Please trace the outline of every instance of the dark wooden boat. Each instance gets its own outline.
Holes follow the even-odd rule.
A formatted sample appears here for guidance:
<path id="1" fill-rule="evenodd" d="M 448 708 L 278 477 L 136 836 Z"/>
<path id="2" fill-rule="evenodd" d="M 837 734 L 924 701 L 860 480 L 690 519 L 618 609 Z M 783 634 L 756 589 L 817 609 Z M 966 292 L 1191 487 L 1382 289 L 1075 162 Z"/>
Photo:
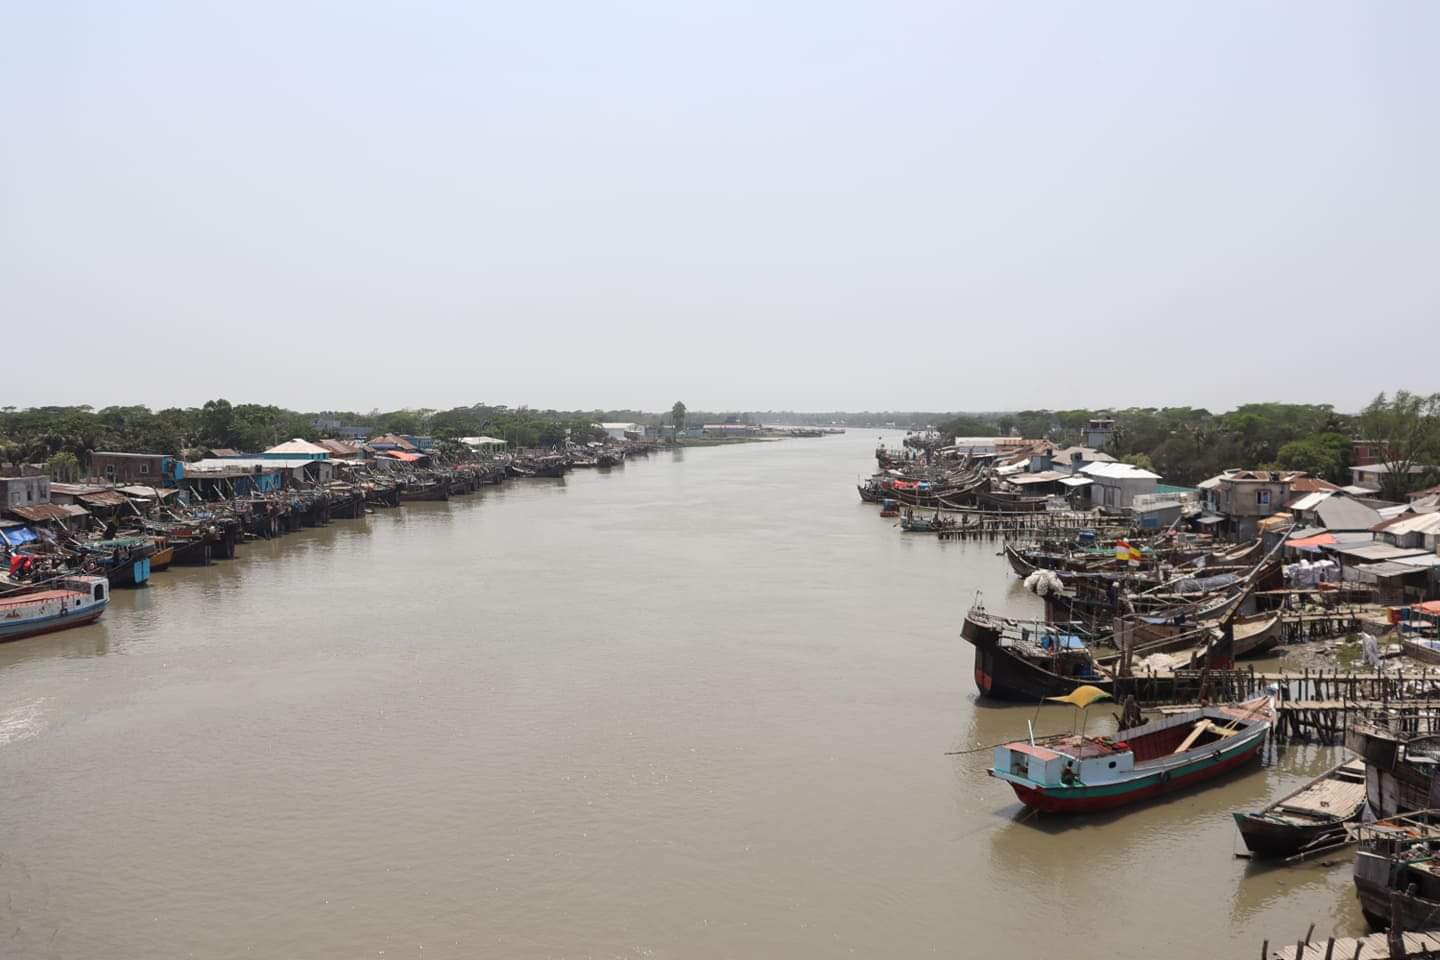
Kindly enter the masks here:
<path id="1" fill-rule="evenodd" d="M 1360 843 L 1353 866 L 1353 881 L 1362 912 L 1373 929 L 1388 929 L 1395 914 L 1405 930 L 1432 930 L 1440 913 L 1440 824 L 1433 809 L 1383 819 L 1355 827 Z"/>
<path id="2" fill-rule="evenodd" d="M 400 502 L 429 501 L 438 501 L 449 500 L 450 490 L 448 482 L 420 481 L 411 481 L 403 484 L 400 490 L 399 497 Z"/>
<path id="3" fill-rule="evenodd" d="M 990 615 L 982 607 L 976 606 L 967 611 L 961 635 L 975 647 L 974 679 L 981 696 L 1004 700 L 1034 703 L 1049 697 L 1066 695 L 1080 685 L 1089 684 L 1110 691 L 1113 679 L 1100 669 L 1090 649 L 1069 630 L 1049 625 L 1025 625 Z"/>
<path id="4" fill-rule="evenodd" d="M 1319 848 L 1345 838 L 1347 824 L 1358 820 L 1366 807 L 1365 770 L 1363 760 L 1351 759 L 1339 765 L 1256 813 L 1234 813 L 1233 817 L 1246 846 L 1256 858 L 1288 857 Z"/>
<path id="5" fill-rule="evenodd" d="M 192 536 L 171 541 L 173 552 L 173 563 L 179 565 L 207 565 L 211 559 L 210 544 L 202 533 Z"/>

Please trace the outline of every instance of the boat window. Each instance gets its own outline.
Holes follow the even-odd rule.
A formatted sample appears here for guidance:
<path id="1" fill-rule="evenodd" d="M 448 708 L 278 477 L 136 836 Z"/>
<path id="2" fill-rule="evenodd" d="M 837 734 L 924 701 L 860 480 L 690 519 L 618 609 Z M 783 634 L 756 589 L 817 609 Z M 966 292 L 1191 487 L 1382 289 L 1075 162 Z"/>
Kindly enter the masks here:
<path id="1" fill-rule="evenodd" d="M 1108 762 L 1108 767 L 1112 769 L 1116 767 L 1116 760 L 1112 760 Z"/>
<path id="2" fill-rule="evenodd" d="M 105 599 L 105 585 L 101 584 L 97 584 L 94 588 L 93 593 L 95 601 L 100 601 Z"/>
<path id="3" fill-rule="evenodd" d="M 1011 755 L 1011 773 L 1020 776 L 1028 776 L 1028 763 L 1026 755 L 1012 750 Z"/>

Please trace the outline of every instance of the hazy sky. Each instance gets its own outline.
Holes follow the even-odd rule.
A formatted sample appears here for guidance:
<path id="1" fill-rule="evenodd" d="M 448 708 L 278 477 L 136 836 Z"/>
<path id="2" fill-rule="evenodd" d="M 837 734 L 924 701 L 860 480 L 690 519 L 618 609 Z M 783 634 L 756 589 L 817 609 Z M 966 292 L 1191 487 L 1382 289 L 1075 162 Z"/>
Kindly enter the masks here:
<path id="1" fill-rule="evenodd" d="M 6 359 L 0 403 L 195 404 L 213 396 L 311 409 L 506 403 L 561 407 L 755 409 L 984 409 L 1115 404 L 1227 406 L 1249 400 L 1329 401 L 1353 409 L 1381 388 L 1440 389 L 1440 2 L 1268 3 L 589 2 L 583 3 L 5 3 L 0 24 L 0 307 Z"/>

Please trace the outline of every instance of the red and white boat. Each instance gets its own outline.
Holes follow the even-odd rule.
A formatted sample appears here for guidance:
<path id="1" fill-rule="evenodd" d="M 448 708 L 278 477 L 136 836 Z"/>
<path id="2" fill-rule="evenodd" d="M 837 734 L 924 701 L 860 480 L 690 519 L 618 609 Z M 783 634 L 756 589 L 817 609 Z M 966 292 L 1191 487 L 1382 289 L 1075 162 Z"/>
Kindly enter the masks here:
<path id="1" fill-rule="evenodd" d="M 1256 760 L 1276 716 L 1274 696 L 1268 695 L 1245 702 L 1207 707 L 1122 730 L 1109 738 L 1070 734 L 1010 743 L 996 748 L 991 776 L 1009 783 L 1023 804 L 1044 812 L 1078 813 L 1105 810 L 1155 797 L 1215 778 Z M 1062 700 L 1084 707 L 1075 698 L 1083 690 L 1094 690 L 1097 698 L 1105 693 L 1089 686 Z"/>
<path id="2" fill-rule="evenodd" d="M 95 576 L 73 576 L 55 580 L 29 592 L 0 597 L 0 641 L 18 639 L 94 622 L 102 615 L 109 601 L 109 583 L 107 578 Z"/>

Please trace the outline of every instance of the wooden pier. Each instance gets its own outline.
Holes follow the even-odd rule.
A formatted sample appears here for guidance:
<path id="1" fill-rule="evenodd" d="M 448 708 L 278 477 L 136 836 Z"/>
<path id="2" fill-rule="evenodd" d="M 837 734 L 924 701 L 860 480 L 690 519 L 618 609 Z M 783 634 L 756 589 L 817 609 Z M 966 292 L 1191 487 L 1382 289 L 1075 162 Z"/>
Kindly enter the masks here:
<path id="1" fill-rule="evenodd" d="M 1051 539 L 1072 539 L 1077 532 L 1084 530 L 1095 530 L 1099 536 L 1128 532 L 1129 524 L 1117 524 L 1095 514 L 1074 512 L 1030 512 L 1026 513 L 946 510 L 939 512 L 943 525 L 934 532 L 941 540 L 992 539 L 1023 540 L 1027 542 Z"/>
<path id="2" fill-rule="evenodd" d="M 1278 715 L 1271 734 L 1276 740 L 1304 740 L 1335 743 L 1343 741 L 1347 725 L 1353 720 L 1382 718 L 1389 728 L 1412 735 L 1440 731 L 1440 669 L 1422 669 L 1390 673 L 1307 670 L 1296 673 L 1271 673 L 1248 670 L 1222 671 L 1178 671 L 1172 675 L 1142 675 L 1117 682 L 1117 700 L 1133 694 L 1140 706 L 1172 714 L 1194 709 L 1201 699 L 1213 703 L 1245 700 L 1259 695 L 1272 686 L 1278 688 Z"/>
<path id="3" fill-rule="evenodd" d="M 1268 942 L 1262 947 L 1261 960 L 1390 960 L 1408 956 L 1412 960 L 1426 960 L 1430 958 L 1440 958 L 1440 931 L 1421 933 L 1403 932 L 1403 951 L 1392 951 L 1390 934 L 1377 933 L 1357 938 L 1329 938 L 1323 941 L 1305 938 L 1284 947 L 1271 949 Z"/>

